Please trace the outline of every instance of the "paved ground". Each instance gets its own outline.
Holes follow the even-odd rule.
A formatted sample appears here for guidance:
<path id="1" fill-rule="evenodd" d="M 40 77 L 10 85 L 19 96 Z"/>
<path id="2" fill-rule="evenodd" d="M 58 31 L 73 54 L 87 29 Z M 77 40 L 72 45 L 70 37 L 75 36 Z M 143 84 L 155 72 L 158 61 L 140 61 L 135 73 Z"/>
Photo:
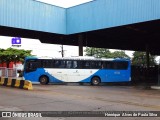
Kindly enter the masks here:
<path id="1" fill-rule="evenodd" d="M 140 87 L 128 86 L 95 86 L 85 85 L 69 84 L 67 85 L 33 85 L 34 89 L 35 90 L 29 91 L 15 88 L 11 88 L 3 86 L 0 86 L 0 111 L 160 111 L 160 90 L 145 90 Z M 154 117 L 151 118 L 147 117 L 123 117 L 116 118 L 112 117 L 90 118 L 72 118 L 68 117 L 52 118 L 39 118 L 39 120 L 43 119 L 48 120 L 74 120 L 76 119 L 81 120 L 85 119 L 90 120 L 103 120 L 107 119 L 112 120 L 153 120 L 159 120 L 160 118 Z M 19 120 L 16 117 L 15 120 Z"/>

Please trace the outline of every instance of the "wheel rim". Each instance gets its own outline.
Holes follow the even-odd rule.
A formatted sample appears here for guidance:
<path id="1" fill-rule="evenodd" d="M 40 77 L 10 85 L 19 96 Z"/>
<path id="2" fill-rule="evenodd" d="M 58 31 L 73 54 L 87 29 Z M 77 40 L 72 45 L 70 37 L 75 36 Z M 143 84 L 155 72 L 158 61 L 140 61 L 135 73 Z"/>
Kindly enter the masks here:
<path id="1" fill-rule="evenodd" d="M 47 84 L 47 78 L 46 77 L 42 77 L 40 80 L 40 83 L 43 84 Z"/>
<path id="2" fill-rule="evenodd" d="M 94 79 L 93 82 L 95 85 L 99 83 L 98 80 Z"/>
<path id="3" fill-rule="evenodd" d="M 92 83 L 94 85 L 98 85 L 100 82 L 99 78 L 93 78 Z"/>
<path id="4" fill-rule="evenodd" d="M 41 80 L 42 83 L 45 83 L 46 81 L 45 77 L 44 79 L 43 77 Z"/>

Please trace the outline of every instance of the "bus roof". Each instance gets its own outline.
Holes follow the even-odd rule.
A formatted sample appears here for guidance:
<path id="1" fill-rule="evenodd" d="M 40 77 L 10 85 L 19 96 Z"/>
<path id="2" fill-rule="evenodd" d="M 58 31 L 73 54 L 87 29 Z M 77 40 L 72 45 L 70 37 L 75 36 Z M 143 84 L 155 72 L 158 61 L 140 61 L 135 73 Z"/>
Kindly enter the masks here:
<path id="1" fill-rule="evenodd" d="M 63 57 L 53 57 L 55 58 L 51 57 L 42 57 L 28 56 L 30 57 L 26 57 L 25 60 L 30 59 L 50 59 L 65 60 L 91 60 L 95 61 L 93 60 L 102 61 L 116 61 L 114 60 L 119 61 L 130 61 L 130 59 L 120 58 L 98 58 L 90 56 L 80 56 L 66 57 L 61 58 Z"/>

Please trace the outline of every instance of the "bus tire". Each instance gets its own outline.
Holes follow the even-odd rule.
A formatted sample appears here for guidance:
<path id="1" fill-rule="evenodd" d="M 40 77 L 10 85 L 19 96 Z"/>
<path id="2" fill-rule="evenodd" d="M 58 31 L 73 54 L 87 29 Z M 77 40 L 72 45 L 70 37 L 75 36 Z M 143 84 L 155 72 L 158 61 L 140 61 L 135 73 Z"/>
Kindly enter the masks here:
<path id="1" fill-rule="evenodd" d="M 44 85 L 48 84 L 49 80 L 50 79 L 46 76 L 44 75 L 42 76 L 41 76 L 39 80 L 40 84 Z"/>
<path id="2" fill-rule="evenodd" d="M 91 85 L 92 85 L 96 86 L 100 84 L 101 81 L 99 77 L 93 77 L 91 80 Z"/>

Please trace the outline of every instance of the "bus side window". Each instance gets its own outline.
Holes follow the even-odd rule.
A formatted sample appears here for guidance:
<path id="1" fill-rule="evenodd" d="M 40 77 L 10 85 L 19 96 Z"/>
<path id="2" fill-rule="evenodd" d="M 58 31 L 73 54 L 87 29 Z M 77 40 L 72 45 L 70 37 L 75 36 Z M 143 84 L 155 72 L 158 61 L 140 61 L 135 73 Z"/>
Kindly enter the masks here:
<path id="1" fill-rule="evenodd" d="M 61 60 L 60 63 L 59 68 L 65 68 L 65 61 Z"/>
<path id="2" fill-rule="evenodd" d="M 46 60 L 41 60 L 42 69 L 43 68 L 47 67 L 46 66 Z"/>
<path id="3" fill-rule="evenodd" d="M 31 61 L 27 62 L 26 66 L 26 70 L 27 72 L 34 71 L 38 68 L 40 67 L 40 63 L 37 61 L 32 61 L 30 62 Z"/>
<path id="4" fill-rule="evenodd" d="M 96 67 L 96 63 L 93 61 L 90 62 L 90 67 L 93 69 L 97 68 Z"/>
<path id="5" fill-rule="evenodd" d="M 83 67 L 83 61 L 78 60 L 77 63 L 77 67 L 78 69 L 82 69 Z"/>
<path id="6" fill-rule="evenodd" d="M 28 61 L 26 64 L 26 70 L 28 71 L 30 68 L 30 63 Z"/>
<path id="7" fill-rule="evenodd" d="M 78 61 L 73 61 L 73 68 L 77 68 L 78 67 L 77 62 Z"/>
<path id="8" fill-rule="evenodd" d="M 104 63 L 100 61 L 98 62 L 97 63 L 97 69 L 104 69 L 105 68 L 105 64 L 102 64 Z"/>
<path id="9" fill-rule="evenodd" d="M 45 68 L 51 68 L 52 61 L 50 60 L 42 60 L 42 67 Z"/>
<path id="10" fill-rule="evenodd" d="M 61 61 L 55 60 L 54 63 L 54 68 L 59 68 L 60 62 Z"/>
<path id="11" fill-rule="evenodd" d="M 90 68 L 95 69 L 101 69 L 102 67 L 101 61 L 91 61 L 90 64 Z"/>
<path id="12" fill-rule="evenodd" d="M 66 61 L 66 68 L 72 68 L 72 61 Z"/>
<path id="13" fill-rule="evenodd" d="M 89 69 L 90 67 L 90 61 L 82 61 L 82 68 L 84 68 Z"/>
<path id="14" fill-rule="evenodd" d="M 113 62 L 109 61 L 106 61 L 105 64 L 105 68 L 108 69 L 113 69 Z"/>
<path id="15" fill-rule="evenodd" d="M 118 61 L 120 62 L 115 62 L 115 69 L 120 69 L 124 70 L 128 68 L 128 62 Z"/>
<path id="16" fill-rule="evenodd" d="M 105 68 L 110 69 L 117 70 L 115 69 L 119 70 L 123 69 L 121 70 L 129 68 L 128 67 L 128 62 L 114 61 L 107 61 L 106 63 L 105 61 L 105 66 L 106 64 Z"/>
<path id="17" fill-rule="evenodd" d="M 101 62 L 101 69 L 107 68 L 106 67 L 104 62 Z"/>

